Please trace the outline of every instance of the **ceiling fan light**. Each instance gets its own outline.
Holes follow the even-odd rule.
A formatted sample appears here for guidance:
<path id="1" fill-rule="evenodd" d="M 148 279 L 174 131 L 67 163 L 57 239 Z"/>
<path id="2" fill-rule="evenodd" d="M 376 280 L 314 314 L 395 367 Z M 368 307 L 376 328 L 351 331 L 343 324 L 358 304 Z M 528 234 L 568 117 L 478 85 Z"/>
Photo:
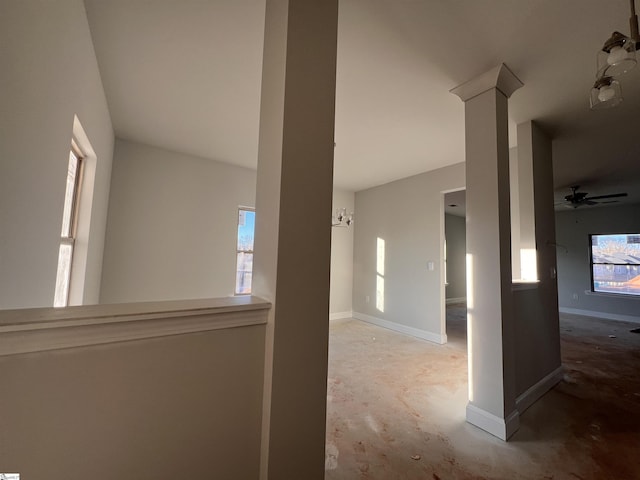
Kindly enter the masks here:
<path id="1" fill-rule="evenodd" d="M 591 109 L 603 109 L 613 107 L 619 105 L 622 101 L 622 95 L 619 82 L 610 77 L 604 77 L 597 80 L 591 91 L 590 98 L 590 103 Z"/>
<path id="2" fill-rule="evenodd" d="M 630 38 L 618 32 L 614 32 L 598 53 L 597 60 L 597 77 L 615 77 L 625 73 L 632 69 L 636 64 L 636 42 Z"/>

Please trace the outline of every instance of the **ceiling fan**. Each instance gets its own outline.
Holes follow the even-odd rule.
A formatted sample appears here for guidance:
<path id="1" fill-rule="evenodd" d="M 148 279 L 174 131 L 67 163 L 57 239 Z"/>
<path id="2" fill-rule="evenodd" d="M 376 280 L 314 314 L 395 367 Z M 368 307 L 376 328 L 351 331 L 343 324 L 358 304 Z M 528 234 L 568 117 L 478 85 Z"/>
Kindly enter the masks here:
<path id="1" fill-rule="evenodd" d="M 586 205 L 593 205 L 605 203 L 614 203 L 618 200 L 607 200 L 614 198 L 626 197 L 628 193 L 618 193 L 594 196 L 589 197 L 587 192 L 579 192 L 580 185 L 570 187 L 571 194 L 564 196 L 565 202 L 561 203 L 568 208 L 577 208 Z"/>

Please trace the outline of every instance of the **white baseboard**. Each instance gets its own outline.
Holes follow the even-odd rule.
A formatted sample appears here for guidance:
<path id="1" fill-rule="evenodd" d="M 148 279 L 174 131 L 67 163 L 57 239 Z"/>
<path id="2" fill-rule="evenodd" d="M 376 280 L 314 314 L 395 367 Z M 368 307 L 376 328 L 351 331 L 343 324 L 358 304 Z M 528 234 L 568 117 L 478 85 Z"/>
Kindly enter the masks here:
<path id="1" fill-rule="evenodd" d="M 353 316 L 353 312 L 351 311 L 346 311 L 342 312 L 330 313 L 329 318 L 329 320 L 334 320 L 352 318 Z"/>
<path id="2" fill-rule="evenodd" d="M 455 297 L 451 298 L 447 298 L 445 301 L 445 302 L 448 306 L 450 304 L 465 303 L 466 305 L 466 297 Z"/>
<path id="3" fill-rule="evenodd" d="M 528 389 L 516 399 L 516 407 L 519 413 L 521 414 L 534 403 L 558 383 L 562 380 L 564 372 L 562 366 L 560 366 Z"/>
<path id="4" fill-rule="evenodd" d="M 466 408 L 466 421 L 505 441 L 519 429 L 519 414 L 518 410 L 514 410 L 506 419 L 501 418 L 475 406 L 469 403 Z"/>
<path id="5" fill-rule="evenodd" d="M 566 307 L 560 307 L 558 312 L 563 313 L 571 314 L 614 320 L 621 321 L 625 321 L 635 323 L 640 323 L 640 317 L 636 316 L 611 313 L 587 310 L 578 309 Z"/>
<path id="6" fill-rule="evenodd" d="M 424 330 L 404 325 L 394 322 L 382 319 L 358 312 L 353 312 L 353 318 L 367 322 L 396 332 L 415 337 L 439 344 L 445 344 L 447 341 L 447 336 L 438 334 Z"/>

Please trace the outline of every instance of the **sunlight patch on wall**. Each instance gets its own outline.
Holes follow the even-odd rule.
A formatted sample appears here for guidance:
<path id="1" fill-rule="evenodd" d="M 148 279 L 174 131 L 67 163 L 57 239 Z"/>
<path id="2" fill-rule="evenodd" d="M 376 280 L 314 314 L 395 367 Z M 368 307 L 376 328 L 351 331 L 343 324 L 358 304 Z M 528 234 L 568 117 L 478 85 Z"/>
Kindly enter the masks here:
<path id="1" fill-rule="evenodd" d="M 378 237 L 377 240 L 377 254 L 376 269 L 377 273 L 376 286 L 376 309 L 384 313 L 384 298 L 385 286 L 384 282 L 385 266 L 385 240 Z"/>
<path id="2" fill-rule="evenodd" d="M 469 402 L 473 402 L 473 394 L 474 390 L 473 385 L 474 376 L 473 367 L 473 321 L 472 310 L 474 306 L 473 275 L 473 258 L 471 254 L 467 253 L 466 256 L 466 276 L 467 298 L 467 340 L 468 362 L 468 390 Z"/>
<path id="3" fill-rule="evenodd" d="M 473 274 L 472 255 L 467 253 L 466 256 L 466 280 L 467 302 L 467 308 L 468 310 L 472 309 L 474 305 L 473 290 L 473 286 L 472 282 L 473 278 Z"/>
<path id="4" fill-rule="evenodd" d="M 521 280 L 528 281 L 538 281 L 537 272 L 537 258 L 536 249 L 527 248 L 520 250 L 521 268 Z"/>
<path id="5" fill-rule="evenodd" d="M 473 391 L 474 393 L 473 382 L 474 377 L 473 366 L 473 321 L 472 314 L 468 312 L 467 315 L 467 334 L 468 366 L 468 392 L 469 402 L 473 402 L 474 398 Z"/>

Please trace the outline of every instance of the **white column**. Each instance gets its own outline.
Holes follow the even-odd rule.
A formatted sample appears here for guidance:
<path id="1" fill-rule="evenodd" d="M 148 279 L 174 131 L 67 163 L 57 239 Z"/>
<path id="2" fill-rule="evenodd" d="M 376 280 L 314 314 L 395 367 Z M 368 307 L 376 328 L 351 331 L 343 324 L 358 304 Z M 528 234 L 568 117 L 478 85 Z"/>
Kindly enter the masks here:
<path id="1" fill-rule="evenodd" d="M 479 77 L 451 90 L 465 102 L 466 193 L 467 197 L 466 227 L 467 231 L 467 290 L 468 318 L 469 396 L 467 410 L 467 421 L 504 440 L 514 433 L 520 424 L 515 404 L 514 326 L 511 289 L 512 285 L 511 267 L 508 126 L 508 98 L 522 84 L 505 65 L 500 65 Z"/>
<path id="2" fill-rule="evenodd" d="M 311 2 L 303 0 L 267 0 L 256 202 L 256 238 L 253 280 L 253 294 L 273 302 L 267 327 L 261 469 L 261 479 L 323 479 L 325 442 L 331 219 L 334 135 L 335 80 L 338 1 L 334 0 Z"/>

